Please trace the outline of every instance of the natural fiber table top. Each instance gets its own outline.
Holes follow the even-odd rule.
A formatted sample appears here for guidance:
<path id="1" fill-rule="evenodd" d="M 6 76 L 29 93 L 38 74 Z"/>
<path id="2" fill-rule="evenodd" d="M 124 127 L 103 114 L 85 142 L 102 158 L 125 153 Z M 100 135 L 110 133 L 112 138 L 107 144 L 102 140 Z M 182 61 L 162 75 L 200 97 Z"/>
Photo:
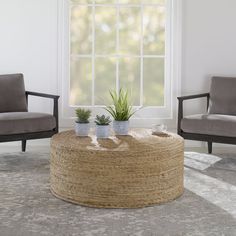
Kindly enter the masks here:
<path id="1" fill-rule="evenodd" d="M 170 146 L 179 143 L 183 142 L 183 138 L 176 134 L 170 133 L 156 134 L 158 135 L 152 134 L 151 129 L 132 129 L 127 136 L 112 136 L 107 139 L 97 139 L 95 135 L 91 133 L 88 137 L 77 137 L 74 131 L 72 130 L 59 133 L 53 136 L 51 144 L 52 146 L 55 145 L 58 147 L 76 150 L 87 151 L 118 151 L 116 152 L 129 151 L 134 152 L 147 149 L 155 148 L 163 146 Z"/>

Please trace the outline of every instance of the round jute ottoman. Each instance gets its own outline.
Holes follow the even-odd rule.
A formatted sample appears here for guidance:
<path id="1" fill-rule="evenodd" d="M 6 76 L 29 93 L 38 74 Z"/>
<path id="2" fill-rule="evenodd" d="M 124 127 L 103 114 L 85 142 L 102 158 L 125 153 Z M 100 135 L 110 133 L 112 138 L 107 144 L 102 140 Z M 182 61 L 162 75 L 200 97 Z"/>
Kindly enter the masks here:
<path id="1" fill-rule="evenodd" d="M 146 130 L 139 129 L 135 130 L 131 130 L 128 136 L 115 136 L 108 139 L 98 139 L 93 135 L 86 137 L 76 137 L 74 131 L 66 131 L 53 136 L 51 143 L 50 178 L 51 188 L 52 193 L 57 197 L 64 200 L 86 206 L 102 208 L 137 208 L 167 202 L 177 198 L 183 193 L 183 147 L 184 149 L 183 140 L 180 136 L 170 133 L 162 136 L 152 135 L 151 130 Z"/>

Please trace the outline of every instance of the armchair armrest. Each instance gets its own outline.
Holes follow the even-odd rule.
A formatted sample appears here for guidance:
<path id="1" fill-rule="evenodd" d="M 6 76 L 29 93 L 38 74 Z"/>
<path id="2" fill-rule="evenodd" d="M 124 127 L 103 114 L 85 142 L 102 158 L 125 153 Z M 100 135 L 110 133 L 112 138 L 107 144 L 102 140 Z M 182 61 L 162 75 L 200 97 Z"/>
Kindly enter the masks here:
<path id="1" fill-rule="evenodd" d="M 181 121 L 183 118 L 183 101 L 193 99 L 206 97 L 207 99 L 207 110 L 209 106 L 210 94 L 208 93 L 201 93 L 203 94 L 198 94 L 185 96 L 177 97 L 178 101 L 179 101 L 178 110 L 178 126 L 177 124 L 178 130 L 178 134 L 181 134 L 182 130 L 181 132 Z"/>
<path id="2" fill-rule="evenodd" d="M 201 94 L 191 95 L 178 97 L 176 98 L 180 101 L 183 100 L 181 101 L 187 100 L 199 98 L 206 97 L 210 97 L 210 94 L 208 93 L 205 93 Z"/>
<path id="3" fill-rule="evenodd" d="M 28 96 L 30 95 L 32 96 L 36 96 L 46 98 L 52 99 L 54 100 L 53 115 L 55 117 L 56 121 L 56 126 L 55 131 L 58 132 L 59 127 L 58 110 L 58 100 L 60 96 L 56 95 L 41 93 L 29 91 L 26 91 L 26 100 L 28 104 Z"/>
<path id="4" fill-rule="evenodd" d="M 59 97 L 61 96 L 48 94 L 35 92 L 30 91 L 26 91 L 26 96 L 28 96 L 28 95 L 41 97 L 55 99 L 59 99 Z"/>

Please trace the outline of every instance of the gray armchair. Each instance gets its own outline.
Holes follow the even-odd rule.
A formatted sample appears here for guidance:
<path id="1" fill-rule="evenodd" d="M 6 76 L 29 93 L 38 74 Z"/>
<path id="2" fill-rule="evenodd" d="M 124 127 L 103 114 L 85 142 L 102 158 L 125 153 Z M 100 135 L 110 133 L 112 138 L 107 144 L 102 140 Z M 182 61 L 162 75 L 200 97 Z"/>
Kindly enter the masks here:
<path id="1" fill-rule="evenodd" d="M 8 75 L 0 75 L 0 142 L 18 141 L 22 141 L 22 151 L 24 152 L 26 149 L 26 140 L 33 139 L 48 138 L 58 132 L 58 102 L 59 96 L 52 95 L 33 92 L 25 91 L 23 75 L 21 74 L 10 74 Z M 54 101 L 53 115 L 49 114 L 42 113 L 28 112 L 28 95 L 36 96 L 53 99 Z"/>
<path id="2" fill-rule="evenodd" d="M 178 97 L 179 102 L 178 125 L 178 134 L 182 136 L 183 138 L 191 140 L 205 141 L 208 142 L 208 152 L 212 153 L 212 142 L 221 143 L 232 144 L 236 144 L 236 78 L 222 77 L 213 77 L 211 85 L 210 93 L 206 93 L 197 95 Z M 205 96 L 207 99 L 207 112 L 204 114 L 200 114 L 183 117 L 183 102 L 186 100 L 200 98 Z"/>

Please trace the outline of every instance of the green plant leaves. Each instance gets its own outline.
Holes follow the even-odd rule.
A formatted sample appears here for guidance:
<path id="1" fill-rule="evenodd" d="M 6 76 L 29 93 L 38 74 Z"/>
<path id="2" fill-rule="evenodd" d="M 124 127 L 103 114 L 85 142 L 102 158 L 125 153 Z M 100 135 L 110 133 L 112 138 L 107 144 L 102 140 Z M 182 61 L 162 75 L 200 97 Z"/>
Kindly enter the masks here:
<path id="1" fill-rule="evenodd" d="M 115 91 L 110 91 L 110 95 L 112 99 L 113 103 L 113 106 L 107 106 L 105 109 L 106 111 L 110 113 L 113 118 L 117 121 L 126 121 L 130 119 L 130 118 L 135 112 L 132 111 L 132 105 L 129 100 L 129 96 L 128 92 L 121 88 L 118 93 Z"/>
<path id="2" fill-rule="evenodd" d="M 91 115 L 91 110 L 81 109 L 83 108 L 80 108 L 76 109 L 77 122 L 80 123 L 89 123 L 89 119 Z"/>
<path id="3" fill-rule="evenodd" d="M 101 116 L 97 115 L 95 121 L 96 124 L 99 125 L 109 125 L 111 122 L 110 118 L 108 115 L 107 117 L 104 115 Z"/>

